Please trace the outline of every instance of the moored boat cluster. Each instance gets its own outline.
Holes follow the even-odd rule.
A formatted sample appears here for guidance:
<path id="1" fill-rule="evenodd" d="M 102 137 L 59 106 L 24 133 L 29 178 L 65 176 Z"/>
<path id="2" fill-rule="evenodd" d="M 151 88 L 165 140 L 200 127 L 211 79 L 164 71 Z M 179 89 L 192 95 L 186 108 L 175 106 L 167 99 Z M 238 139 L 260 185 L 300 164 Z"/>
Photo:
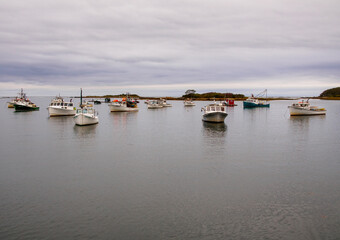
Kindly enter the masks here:
<path id="1" fill-rule="evenodd" d="M 71 98 L 69 101 L 65 101 L 62 97 L 58 96 L 53 99 L 47 109 L 50 117 L 63 116 L 73 116 L 75 124 L 80 126 L 96 124 L 99 123 L 98 112 L 94 109 L 92 104 L 82 101 L 82 89 L 81 89 L 79 109 L 76 109 Z M 215 102 L 207 105 L 201 109 L 202 113 L 202 120 L 206 122 L 223 123 L 225 119 L 228 115 L 227 111 L 227 107 L 233 107 L 237 106 L 233 99 L 226 99 L 226 101 L 217 103 Z M 290 114 L 292 116 L 321 115 L 326 115 L 326 109 L 311 105 L 308 98 L 307 100 L 302 100 L 289 106 Z M 137 100 L 130 98 L 128 94 L 126 94 L 126 98 L 116 99 L 112 101 L 108 98 L 105 99 L 105 103 L 107 103 L 111 112 L 135 112 L 139 110 Z M 15 108 L 16 111 L 35 111 L 40 110 L 38 106 L 29 100 L 21 88 L 21 91 L 18 96 L 8 103 L 8 108 Z M 261 100 L 256 96 L 252 96 L 243 101 L 243 107 L 246 108 L 269 108 L 270 105 L 267 101 Z M 165 99 L 160 98 L 159 100 L 146 100 L 147 108 L 150 109 L 157 109 L 161 108 L 172 107 L 172 104 L 167 103 Z M 197 104 L 191 99 L 186 99 L 183 101 L 184 107 L 193 107 Z M 101 104 L 101 101 L 95 99 L 94 104 Z M 266 90 L 260 94 L 268 92 Z"/>

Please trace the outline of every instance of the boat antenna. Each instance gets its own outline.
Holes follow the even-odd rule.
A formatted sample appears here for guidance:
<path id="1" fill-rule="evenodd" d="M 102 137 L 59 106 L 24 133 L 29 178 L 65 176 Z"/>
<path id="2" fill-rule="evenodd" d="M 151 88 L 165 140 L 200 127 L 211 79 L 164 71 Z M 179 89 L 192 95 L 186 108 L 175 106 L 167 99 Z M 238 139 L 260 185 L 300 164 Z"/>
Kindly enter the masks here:
<path id="1" fill-rule="evenodd" d="M 80 98 L 80 107 L 83 108 L 82 101 L 82 89 L 81 87 Z"/>

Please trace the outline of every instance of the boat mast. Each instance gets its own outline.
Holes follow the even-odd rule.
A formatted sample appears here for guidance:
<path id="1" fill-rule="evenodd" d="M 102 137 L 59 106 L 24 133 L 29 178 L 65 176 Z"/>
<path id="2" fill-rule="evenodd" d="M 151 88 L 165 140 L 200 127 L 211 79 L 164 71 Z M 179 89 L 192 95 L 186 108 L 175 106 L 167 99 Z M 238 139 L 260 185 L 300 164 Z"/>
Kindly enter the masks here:
<path id="1" fill-rule="evenodd" d="M 80 98 L 80 107 L 83 108 L 82 101 L 82 89 L 81 87 Z"/>

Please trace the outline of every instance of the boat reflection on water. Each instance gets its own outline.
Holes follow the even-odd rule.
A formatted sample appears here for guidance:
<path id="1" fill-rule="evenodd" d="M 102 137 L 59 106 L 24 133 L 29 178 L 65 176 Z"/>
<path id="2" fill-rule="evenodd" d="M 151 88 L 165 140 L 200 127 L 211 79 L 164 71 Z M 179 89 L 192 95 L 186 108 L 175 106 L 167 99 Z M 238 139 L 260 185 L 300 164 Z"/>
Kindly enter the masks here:
<path id="1" fill-rule="evenodd" d="M 320 126 L 324 123 L 324 119 L 327 117 L 324 115 L 312 115 L 308 116 L 290 116 L 289 118 L 292 131 L 304 133 L 309 127 L 310 123 L 312 123 L 312 122 Z"/>
<path id="2" fill-rule="evenodd" d="M 61 125 L 73 123 L 73 116 L 68 116 L 56 117 L 52 117 L 48 116 L 47 118 L 49 122 L 50 123 L 54 124 Z"/>
<path id="3" fill-rule="evenodd" d="M 121 127 L 126 128 L 128 124 L 128 122 L 132 122 L 136 121 L 138 114 L 138 112 L 136 111 L 134 112 L 110 112 L 111 117 L 113 118 L 113 122 L 115 126 L 117 126 Z"/>
<path id="4" fill-rule="evenodd" d="M 225 154 L 226 137 L 227 129 L 227 125 L 224 123 L 217 123 L 203 122 L 202 131 L 202 136 L 205 148 L 204 149 L 205 154 L 211 154 L 211 151 L 214 151 L 215 156 L 217 156 L 222 158 Z"/>
<path id="5" fill-rule="evenodd" d="M 227 129 L 227 125 L 223 122 L 221 123 L 217 123 L 203 122 L 203 132 L 204 136 L 209 137 L 224 137 L 226 133 Z"/>
<path id="6" fill-rule="evenodd" d="M 80 137 L 91 138 L 95 136 L 96 132 L 97 125 L 95 124 L 96 125 L 92 125 L 82 126 L 74 125 L 73 129 L 75 134 L 76 135 Z"/>

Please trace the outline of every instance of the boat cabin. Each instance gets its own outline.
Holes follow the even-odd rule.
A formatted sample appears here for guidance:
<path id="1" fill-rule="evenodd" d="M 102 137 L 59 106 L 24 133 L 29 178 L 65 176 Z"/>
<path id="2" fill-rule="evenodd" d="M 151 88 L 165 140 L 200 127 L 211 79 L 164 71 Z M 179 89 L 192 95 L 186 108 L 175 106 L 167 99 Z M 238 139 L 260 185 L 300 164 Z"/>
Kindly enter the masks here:
<path id="1" fill-rule="evenodd" d="M 61 106 L 67 107 L 68 106 L 73 107 L 73 102 L 53 102 L 49 105 L 52 106 L 60 106 L 63 107 Z"/>
<path id="2" fill-rule="evenodd" d="M 208 112 L 226 112 L 226 107 L 224 106 L 212 104 L 213 105 L 210 105 L 206 106 L 206 107 L 205 111 Z"/>
<path id="3" fill-rule="evenodd" d="M 90 109 L 86 108 L 81 108 L 83 109 L 77 109 L 76 113 L 79 114 L 81 113 L 86 114 L 94 114 L 95 112 L 95 110 L 91 108 Z"/>

